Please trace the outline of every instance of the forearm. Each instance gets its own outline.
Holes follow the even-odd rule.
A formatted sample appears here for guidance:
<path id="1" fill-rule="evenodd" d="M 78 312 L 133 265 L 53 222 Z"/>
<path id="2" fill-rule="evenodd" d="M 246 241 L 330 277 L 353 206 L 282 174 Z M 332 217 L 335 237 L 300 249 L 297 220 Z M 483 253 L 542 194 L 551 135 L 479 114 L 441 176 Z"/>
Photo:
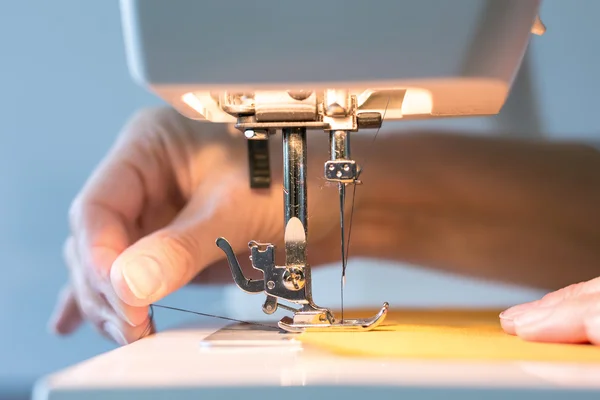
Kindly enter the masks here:
<path id="1" fill-rule="evenodd" d="M 353 254 L 371 257 L 382 257 L 484 278 L 552 289 L 600 275 L 600 153 L 593 149 L 578 145 L 531 143 L 422 134 L 418 135 L 389 137 L 375 145 L 369 170 L 364 173 L 365 188 L 359 188 L 362 199 L 355 215 L 355 223 L 358 228 L 353 229 Z"/>

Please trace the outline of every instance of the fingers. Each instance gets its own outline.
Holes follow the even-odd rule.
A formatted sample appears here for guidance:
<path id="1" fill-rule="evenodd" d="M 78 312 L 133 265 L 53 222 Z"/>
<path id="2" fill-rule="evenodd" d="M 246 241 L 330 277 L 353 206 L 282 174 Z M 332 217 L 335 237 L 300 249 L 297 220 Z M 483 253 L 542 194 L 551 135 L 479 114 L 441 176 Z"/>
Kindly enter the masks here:
<path id="1" fill-rule="evenodd" d="M 71 333 L 79 327 L 83 321 L 83 319 L 74 294 L 70 286 L 66 286 L 60 293 L 54 312 L 50 320 L 49 327 L 55 333 L 62 335 L 66 335 Z"/>
<path id="2" fill-rule="evenodd" d="M 81 266 L 96 278 L 90 283 L 109 284 L 112 264 L 121 253 L 144 233 L 140 225 L 143 219 L 148 229 L 155 229 L 158 224 L 165 223 L 169 216 L 156 212 L 148 218 L 143 218 L 145 211 L 158 209 L 172 211 L 172 204 L 167 200 L 173 193 L 177 184 L 163 138 L 166 124 L 171 129 L 184 129 L 176 125 L 181 118 L 175 120 L 173 111 L 154 110 L 141 113 L 132 119 L 125 127 L 116 144 L 93 174 L 73 203 L 70 212 L 70 222 L 72 234 L 75 239 Z"/>
<path id="3" fill-rule="evenodd" d="M 519 336 L 525 340 L 540 342 L 569 343 L 592 343 L 600 345 L 600 277 L 590 281 L 570 286 L 548 295 L 541 300 L 512 308 L 501 314 L 501 323 L 503 328 L 507 333 Z"/>
<path id="4" fill-rule="evenodd" d="M 506 310 L 500 314 L 500 319 L 501 325 L 505 332 L 515 336 L 515 333 L 514 319 L 520 315 L 539 307 L 551 307 L 558 304 L 566 298 L 573 296 L 579 289 L 579 285 L 575 284 L 551 293 L 545 295 L 542 299 L 514 306 Z"/>
<path id="5" fill-rule="evenodd" d="M 86 316 L 79 310 L 78 301 L 73 290 L 67 286 L 60 295 L 60 299 L 50 323 L 50 329 L 55 333 L 61 335 L 67 335 L 72 333 L 83 323 L 84 318 L 95 321 L 99 321 L 94 324 L 95 329 L 106 338 L 122 345 L 128 344 L 148 335 L 154 333 L 155 329 L 153 322 L 150 318 L 146 318 L 140 325 L 133 327 L 114 315 L 109 319 L 104 321 L 92 312 Z"/>
<path id="6" fill-rule="evenodd" d="M 116 260 L 111 271 L 111 280 L 117 294 L 122 301 L 133 306 L 146 306 L 161 299 L 189 283 L 208 266 L 224 258 L 224 253 L 216 246 L 214 232 L 222 231 L 237 249 L 247 245 L 244 229 L 252 229 L 247 226 L 240 227 L 241 221 L 233 220 L 232 213 L 245 198 L 236 191 L 245 184 L 245 176 L 240 176 L 238 181 L 222 183 L 222 186 L 207 183 L 206 188 L 200 188 L 187 205 L 169 226 L 143 238 L 125 250 Z M 263 199 L 266 204 L 271 204 L 271 200 Z"/>
<path id="7" fill-rule="evenodd" d="M 587 342 L 587 335 L 583 320 L 587 318 L 589 303 L 587 298 L 575 298 L 573 299 L 567 299 L 555 306 L 547 307 L 537 307 L 514 318 L 515 334 L 525 340 L 541 342 L 582 343 Z"/>
<path id="8" fill-rule="evenodd" d="M 153 331 L 147 308 L 138 308 L 133 310 L 139 322 L 132 325 L 128 320 L 129 309 L 134 307 L 123 304 L 114 293 L 110 284 L 100 284 L 96 282 L 97 278 L 87 270 L 81 266 L 81 260 L 78 254 L 74 238 L 69 238 L 65 245 L 65 260 L 69 268 L 71 283 L 70 287 L 65 290 L 56 312 L 54 330 L 60 334 L 66 334 L 72 332 L 84 319 L 90 322 L 96 330 L 106 337 L 122 345 L 132 342 Z M 111 302 L 107 301 L 110 297 L 114 298 Z M 111 306 L 116 303 L 116 307 Z"/>
<path id="9" fill-rule="evenodd" d="M 145 329 L 148 323 L 148 307 L 133 307 L 125 303 L 116 295 L 110 280 L 110 271 L 114 262 L 121 253 L 143 233 L 139 225 L 146 207 L 172 211 L 173 206 L 164 200 L 172 191 L 176 183 L 171 179 L 172 169 L 166 159 L 164 147 L 159 134 L 165 123 L 171 122 L 174 112 L 154 111 L 138 114 L 127 125 L 116 144 L 92 175 L 72 205 L 69 214 L 72 235 L 65 246 L 65 256 L 71 277 L 71 286 L 59 300 L 50 326 L 59 334 L 68 334 L 78 327 L 82 318 L 89 320 L 98 330 L 107 333 L 120 343 L 131 338 L 141 329 Z M 167 219 L 164 214 L 150 219 L 147 230 Z"/>
<path id="10" fill-rule="evenodd" d="M 68 244 L 73 247 L 66 252 L 67 264 L 81 271 L 72 272 L 84 274 L 80 280 L 85 280 L 85 284 L 89 290 L 102 295 L 115 312 L 125 321 L 134 327 L 144 323 L 147 318 L 147 309 L 143 308 L 133 307 L 123 302 L 116 294 L 111 284 L 110 277 L 110 271 L 115 260 L 127 247 L 129 241 L 126 224 L 117 214 L 101 206 L 91 204 L 80 207 L 78 219 L 84 228 L 76 231 L 79 235 Z"/>

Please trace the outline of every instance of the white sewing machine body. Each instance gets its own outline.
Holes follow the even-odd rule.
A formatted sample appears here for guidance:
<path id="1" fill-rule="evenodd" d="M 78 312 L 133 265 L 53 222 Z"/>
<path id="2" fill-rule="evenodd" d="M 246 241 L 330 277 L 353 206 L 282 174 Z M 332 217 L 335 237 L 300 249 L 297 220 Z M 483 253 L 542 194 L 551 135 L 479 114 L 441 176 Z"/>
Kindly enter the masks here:
<path id="1" fill-rule="evenodd" d="M 264 0 L 257 2 L 238 0 L 208 3 L 190 0 L 121 0 L 124 31 L 129 66 L 134 79 L 141 85 L 148 88 L 188 118 L 234 123 L 236 119 L 219 108 L 218 98 L 221 93 L 249 93 L 281 91 L 345 89 L 358 96 L 358 111 L 380 111 L 387 105 L 386 120 L 496 114 L 504 104 L 527 47 L 541 0 L 380 0 L 371 2 L 354 0 L 312 0 L 294 1 Z"/>

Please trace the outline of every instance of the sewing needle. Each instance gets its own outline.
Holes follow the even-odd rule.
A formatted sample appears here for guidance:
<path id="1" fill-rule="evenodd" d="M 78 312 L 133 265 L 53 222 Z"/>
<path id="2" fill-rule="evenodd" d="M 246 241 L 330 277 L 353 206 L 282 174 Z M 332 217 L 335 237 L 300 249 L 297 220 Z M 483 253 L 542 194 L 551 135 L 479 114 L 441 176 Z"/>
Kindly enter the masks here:
<path id="1" fill-rule="evenodd" d="M 339 182 L 340 206 L 340 214 L 341 236 L 341 243 L 342 265 L 341 290 L 341 323 L 344 324 L 344 295 L 345 277 L 346 269 L 345 232 L 345 221 L 344 217 L 345 201 L 346 188 L 345 183 Z"/>

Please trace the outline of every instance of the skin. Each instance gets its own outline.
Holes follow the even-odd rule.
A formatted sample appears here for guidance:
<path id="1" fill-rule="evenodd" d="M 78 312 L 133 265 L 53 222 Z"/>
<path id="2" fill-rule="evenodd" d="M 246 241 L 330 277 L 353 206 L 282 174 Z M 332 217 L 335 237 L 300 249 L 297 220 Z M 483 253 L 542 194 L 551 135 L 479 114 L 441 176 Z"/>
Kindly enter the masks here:
<path id="1" fill-rule="evenodd" d="M 531 341 L 600 344 L 600 195 L 600 152 L 591 147 L 579 144 L 472 137 L 448 133 L 418 132 L 380 135 L 373 145 L 372 138 L 358 135 L 353 138 L 353 156 L 358 160 L 367 160 L 362 178 L 365 183 L 357 192 L 352 235 L 353 256 L 402 261 L 459 274 L 541 288 L 550 293 L 542 299 L 508 309 L 499 316 L 505 332 Z M 248 184 L 245 141 L 228 133 L 222 125 L 189 121 L 170 109 L 153 109 L 140 112 L 124 127 L 122 134 L 73 202 L 70 212 L 71 233 L 65 244 L 65 258 L 71 279 L 61 294 L 49 325 L 60 336 L 73 332 L 86 320 L 102 334 L 124 346 L 152 332 L 148 315 L 149 305 L 190 283 L 228 283 L 232 280 L 222 252 L 215 245 L 215 238 L 225 236 L 241 259 L 247 257 L 247 240 L 283 238 L 281 181 L 281 168 L 273 168 L 273 184 L 270 190 L 250 190 Z M 339 257 L 339 242 L 336 233 L 339 226 L 338 199 L 322 176 L 322 163 L 327 157 L 327 135 L 309 135 L 308 177 L 311 265 L 335 262 Z M 272 143 L 272 164 L 281 165 L 280 147 Z M 250 277 L 257 271 L 243 271 Z"/>

